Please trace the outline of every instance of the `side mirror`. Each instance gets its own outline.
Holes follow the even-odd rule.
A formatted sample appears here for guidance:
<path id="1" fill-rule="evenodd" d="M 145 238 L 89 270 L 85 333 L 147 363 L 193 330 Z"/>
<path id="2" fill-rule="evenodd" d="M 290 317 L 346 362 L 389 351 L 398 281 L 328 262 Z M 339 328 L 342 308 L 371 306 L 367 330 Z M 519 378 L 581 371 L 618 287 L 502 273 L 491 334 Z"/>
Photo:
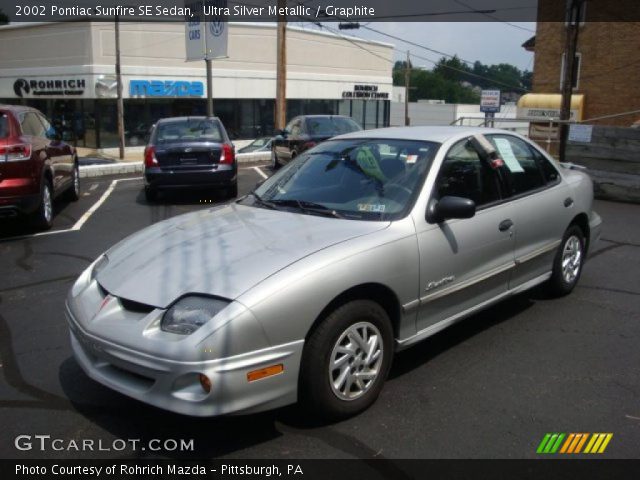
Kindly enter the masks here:
<path id="1" fill-rule="evenodd" d="M 470 218 L 474 216 L 476 212 L 476 206 L 473 200 L 466 198 L 454 196 L 445 196 L 438 200 L 432 200 L 428 206 L 426 218 L 429 223 L 440 223 L 448 219 L 461 219 Z"/>

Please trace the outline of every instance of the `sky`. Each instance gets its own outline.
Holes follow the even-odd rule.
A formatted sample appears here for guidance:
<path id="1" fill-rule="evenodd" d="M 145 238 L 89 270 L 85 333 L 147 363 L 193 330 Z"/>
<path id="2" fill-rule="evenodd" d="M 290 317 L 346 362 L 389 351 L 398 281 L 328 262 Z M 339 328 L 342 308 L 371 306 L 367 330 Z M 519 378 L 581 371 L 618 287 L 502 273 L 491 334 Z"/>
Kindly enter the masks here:
<path id="1" fill-rule="evenodd" d="M 361 24 L 372 28 L 448 54 L 456 54 L 462 59 L 472 62 L 478 60 L 485 64 L 510 63 L 523 70 L 533 70 L 533 53 L 526 50 L 520 45 L 535 34 L 535 23 L 514 22 L 510 23 L 500 22 L 426 22 L 419 23 L 402 22 L 374 22 Z M 341 33 L 372 40 L 377 40 L 394 44 L 396 60 L 404 60 L 408 49 L 410 53 L 436 62 L 443 56 L 370 31 L 365 28 L 355 30 L 348 30 Z M 413 65 L 431 68 L 433 64 L 425 60 L 412 58 Z"/>

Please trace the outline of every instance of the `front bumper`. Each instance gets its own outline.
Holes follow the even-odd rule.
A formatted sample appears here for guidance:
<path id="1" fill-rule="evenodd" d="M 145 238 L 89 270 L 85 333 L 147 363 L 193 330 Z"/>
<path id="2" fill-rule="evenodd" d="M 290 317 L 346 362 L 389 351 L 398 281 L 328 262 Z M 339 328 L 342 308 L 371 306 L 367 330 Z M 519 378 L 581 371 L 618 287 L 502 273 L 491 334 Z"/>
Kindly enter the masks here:
<path id="1" fill-rule="evenodd" d="M 181 362 L 139 352 L 116 344 L 91 334 L 81 327 L 67 305 L 66 314 L 70 329 L 70 339 L 75 358 L 87 375 L 96 381 L 123 394 L 163 409 L 191 416 L 212 416 L 228 414 L 249 413 L 272 409 L 297 402 L 298 375 L 304 340 L 294 342 L 223 358 L 192 362 Z M 283 364 L 283 373 L 250 382 L 247 373 L 275 364 Z M 204 374 L 211 380 L 212 388 L 207 394 L 200 385 L 199 374 Z"/>
<path id="2" fill-rule="evenodd" d="M 187 169 L 164 167 L 147 167 L 144 171 L 144 185 L 153 188 L 217 187 L 229 187 L 234 185 L 237 181 L 237 166 L 232 167 L 225 165 L 217 165 L 210 167 L 203 167 L 196 169 Z"/>

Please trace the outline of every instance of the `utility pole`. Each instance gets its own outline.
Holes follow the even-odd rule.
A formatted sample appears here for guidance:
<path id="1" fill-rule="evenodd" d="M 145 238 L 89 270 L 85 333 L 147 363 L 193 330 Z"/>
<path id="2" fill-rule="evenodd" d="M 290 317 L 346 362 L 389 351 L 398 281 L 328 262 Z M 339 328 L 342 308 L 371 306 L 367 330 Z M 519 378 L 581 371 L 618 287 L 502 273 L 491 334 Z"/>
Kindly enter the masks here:
<path id="1" fill-rule="evenodd" d="M 410 58 L 410 54 L 408 50 L 407 53 L 405 68 L 405 97 L 404 108 L 405 126 L 410 126 L 409 109 L 409 103 L 410 81 L 411 71 Z"/>
<path id="2" fill-rule="evenodd" d="M 125 150 L 124 123 L 123 94 L 121 72 L 120 49 L 120 41 L 119 16 L 116 15 L 115 20 L 115 40 L 116 60 L 115 64 L 117 88 L 117 124 L 119 144 L 119 158 L 124 160 Z"/>
<path id="3" fill-rule="evenodd" d="M 205 62 L 206 67 L 207 89 L 207 101 L 206 105 L 207 117 L 213 117 L 213 109 L 212 86 L 212 60 L 206 57 Z"/>
<path id="4" fill-rule="evenodd" d="M 287 18 L 286 14 L 278 15 L 277 36 L 277 60 L 276 83 L 275 126 L 276 130 L 284 129 L 286 122 L 286 28 Z M 280 12 L 287 4 L 287 0 L 278 0 L 278 6 Z"/>
<path id="5" fill-rule="evenodd" d="M 571 0 L 569 9 L 564 54 L 564 58 L 563 81 L 561 87 L 562 98 L 561 103 L 560 117 L 559 136 L 559 158 L 560 162 L 564 162 L 566 157 L 566 149 L 569 127 L 567 122 L 570 118 L 571 106 L 571 102 L 574 80 L 574 66 L 578 40 L 580 16 L 584 0 Z"/>

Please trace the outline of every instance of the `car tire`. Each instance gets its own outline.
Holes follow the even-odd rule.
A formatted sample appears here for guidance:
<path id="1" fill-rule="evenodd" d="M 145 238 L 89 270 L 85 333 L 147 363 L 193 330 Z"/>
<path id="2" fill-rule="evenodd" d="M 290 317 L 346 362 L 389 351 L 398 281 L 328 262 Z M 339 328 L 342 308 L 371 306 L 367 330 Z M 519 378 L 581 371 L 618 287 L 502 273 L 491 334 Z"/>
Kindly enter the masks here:
<path id="1" fill-rule="evenodd" d="M 238 195 L 238 185 L 239 184 L 235 183 L 233 185 L 226 190 L 227 198 L 232 199 L 236 198 Z"/>
<path id="2" fill-rule="evenodd" d="M 368 408 L 377 398 L 382 389 L 390 368 L 393 354 L 393 331 L 387 312 L 378 304 L 369 300 L 354 300 L 337 308 L 319 323 L 311 333 L 305 344 L 300 374 L 300 398 L 304 407 L 315 415 L 319 415 L 328 420 L 336 420 L 354 415 Z M 367 349 L 362 347 L 367 340 Z"/>
<path id="3" fill-rule="evenodd" d="M 47 230 L 51 228 L 53 224 L 53 198 L 51 182 L 47 179 L 43 179 L 40 198 L 40 204 L 38 208 L 34 213 L 32 219 L 34 226 L 40 230 Z"/>
<path id="4" fill-rule="evenodd" d="M 157 189 L 147 186 L 145 186 L 144 191 L 146 200 L 149 202 L 153 202 L 157 200 L 158 192 L 157 194 Z"/>
<path id="5" fill-rule="evenodd" d="M 71 201 L 78 201 L 80 197 L 80 183 L 79 166 L 76 160 L 73 170 L 72 183 L 67 192 L 67 198 Z"/>
<path id="6" fill-rule="evenodd" d="M 271 152 L 271 167 L 274 172 L 280 168 L 280 164 L 277 158 L 277 156 L 275 152 L 275 149 L 272 149 Z"/>
<path id="7" fill-rule="evenodd" d="M 548 288 L 550 293 L 554 296 L 563 296 L 571 293 L 578 281 L 580 276 L 585 258 L 585 237 L 581 228 L 576 225 L 571 225 L 565 232 L 559 248 L 555 256 L 553 264 L 552 275 L 548 282 Z"/>

